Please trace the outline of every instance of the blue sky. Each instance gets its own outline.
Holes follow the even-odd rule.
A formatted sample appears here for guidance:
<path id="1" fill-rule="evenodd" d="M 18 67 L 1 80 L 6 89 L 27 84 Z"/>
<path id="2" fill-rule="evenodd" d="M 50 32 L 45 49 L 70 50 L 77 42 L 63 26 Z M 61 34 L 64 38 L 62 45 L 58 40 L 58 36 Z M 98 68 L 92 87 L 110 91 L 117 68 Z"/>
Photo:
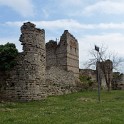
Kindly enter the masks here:
<path id="1" fill-rule="evenodd" d="M 46 33 L 46 42 L 47 42 L 51 39 L 55 40 L 56 38 L 60 39 L 60 37 L 64 30 L 66 29 L 76 37 L 79 42 L 80 66 L 80 68 L 89 56 L 89 49 L 93 48 L 95 44 L 99 45 L 103 44 L 108 47 L 109 50 L 118 54 L 118 56 L 123 57 L 124 55 L 124 0 L 0 0 L 0 44 L 4 44 L 8 42 L 12 42 L 16 44 L 17 48 L 21 51 L 21 46 L 19 41 L 18 41 L 20 34 L 20 26 L 25 22 L 30 21 L 34 23 L 35 23 L 38 28 L 45 29 Z"/>

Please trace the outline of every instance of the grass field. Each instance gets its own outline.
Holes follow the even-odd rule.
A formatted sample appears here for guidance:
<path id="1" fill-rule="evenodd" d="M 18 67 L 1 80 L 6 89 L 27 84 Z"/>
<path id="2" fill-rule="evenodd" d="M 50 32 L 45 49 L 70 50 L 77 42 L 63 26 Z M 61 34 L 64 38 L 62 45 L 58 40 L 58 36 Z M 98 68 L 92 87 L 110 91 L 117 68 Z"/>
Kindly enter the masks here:
<path id="1" fill-rule="evenodd" d="M 41 101 L 34 101 L 26 103 L 0 103 L 0 124 L 124 124 L 124 91 L 112 91 L 109 93 L 105 91 L 102 91 L 101 96 L 101 102 L 99 103 L 97 99 L 97 91 L 85 91 L 83 92 L 75 93 L 67 95 L 59 96 L 49 97 L 45 100 Z"/>

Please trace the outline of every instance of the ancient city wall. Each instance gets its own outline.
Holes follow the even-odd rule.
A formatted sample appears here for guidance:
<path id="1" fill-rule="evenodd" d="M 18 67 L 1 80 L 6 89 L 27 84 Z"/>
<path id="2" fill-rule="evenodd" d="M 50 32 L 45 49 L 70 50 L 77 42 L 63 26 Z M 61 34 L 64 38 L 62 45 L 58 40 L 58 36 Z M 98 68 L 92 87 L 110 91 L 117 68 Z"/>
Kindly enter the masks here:
<path id="1" fill-rule="evenodd" d="M 46 58 L 45 51 L 45 34 L 44 30 L 39 29 L 35 28 L 35 25 L 29 22 L 27 23 L 23 23 L 25 24 L 21 27 L 21 31 L 20 42 L 22 43 L 23 47 L 23 51 L 17 58 L 17 64 L 15 68 L 9 72 L 6 72 L 5 75 L 6 77 L 8 74 L 8 78 L 7 76 L 5 82 L 6 86 L 4 91 L 3 89 L 1 92 L 1 97 L 2 97 L 9 100 L 18 100 L 22 101 L 29 100 L 35 100 L 40 99 L 45 96 L 44 95 L 43 90 L 41 93 L 41 88 L 42 86 L 45 82 L 45 73 L 46 61 L 45 56 Z"/>
<path id="2" fill-rule="evenodd" d="M 81 90 L 81 87 L 78 86 L 78 82 L 77 78 L 74 77 L 74 73 L 72 72 L 68 72 L 58 67 L 55 67 L 53 66 L 49 68 L 46 71 L 46 86 L 48 86 L 47 91 L 48 95 L 59 95 L 66 94 L 78 91 L 79 90 Z"/>
<path id="3" fill-rule="evenodd" d="M 46 59 L 47 61 L 46 66 L 48 67 L 53 66 L 57 66 L 67 71 L 72 71 L 74 73 L 75 77 L 79 77 L 79 55 L 78 42 L 73 35 L 72 35 L 67 31 L 69 30 L 65 30 L 61 37 L 60 36 L 60 41 L 57 45 L 57 42 L 53 41 L 48 41 L 50 42 L 46 43 Z"/>
<path id="4" fill-rule="evenodd" d="M 87 76 L 91 78 L 91 80 L 97 82 L 97 77 L 98 79 L 97 74 L 98 68 L 99 70 L 99 80 L 100 78 L 102 88 L 106 89 L 107 88 L 106 81 L 106 80 L 112 84 L 113 72 L 113 65 L 112 61 L 108 60 L 107 60 L 105 61 L 104 61 L 96 63 L 97 67 L 96 66 L 96 70 L 88 69 L 80 69 L 80 76 Z"/>
<path id="5" fill-rule="evenodd" d="M 79 73 L 81 77 L 82 76 L 91 77 L 92 82 L 93 81 L 96 81 L 96 70 L 88 69 L 80 69 Z"/>
<path id="6" fill-rule="evenodd" d="M 79 77 L 79 51 L 78 42 L 75 38 L 74 36 L 67 32 L 67 34 L 66 34 L 68 38 L 67 39 L 67 70 L 69 70 L 73 71 L 75 76 L 78 77 Z"/>
<path id="7" fill-rule="evenodd" d="M 68 56 L 69 56 L 67 47 L 70 41 L 71 40 L 66 40 L 69 36 L 70 38 L 71 36 L 74 41 L 74 37 L 67 32 L 69 31 L 65 31 L 61 38 L 60 42 L 58 45 L 56 42 L 52 41 L 46 44 L 46 48 L 45 45 L 45 31 L 37 28 L 36 27 L 33 23 L 28 22 L 23 24 L 21 28 L 21 32 L 20 41 L 23 46 L 23 52 L 19 54 L 17 58 L 16 57 L 17 65 L 10 71 L 2 72 L 0 71 L 0 100 L 23 101 L 36 100 L 40 100 L 44 98 L 49 95 L 60 95 L 70 93 L 75 91 L 80 90 L 80 89 L 77 84 L 77 78 L 73 75 L 78 73 L 78 70 L 75 71 L 73 68 L 69 68 L 69 64 L 72 64 L 78 68 L 78 58 L 74 59 L 72 55 L 70 58 L 72 62 L 69 62 Z M 50 66 L 46 70 L 46 64 Z M 78 55 L 78 48 L 77 50 L 77 54 L 76 58 Z M 74 55 L 73 51 L 71 54 Z M 72 72 L 68 71 L 71 70 Z M 77 45 L 77 40 L 76 43 Z"/>
<path id="8" fill-rule="evenodd" d="M 49 67 L 53 66 L 57 66 L 57 57 L 56 53 L 57 49 L 57 42 L 52 40 L 51 40 L 47 43 L 46 44 L 46 66 Z"/>

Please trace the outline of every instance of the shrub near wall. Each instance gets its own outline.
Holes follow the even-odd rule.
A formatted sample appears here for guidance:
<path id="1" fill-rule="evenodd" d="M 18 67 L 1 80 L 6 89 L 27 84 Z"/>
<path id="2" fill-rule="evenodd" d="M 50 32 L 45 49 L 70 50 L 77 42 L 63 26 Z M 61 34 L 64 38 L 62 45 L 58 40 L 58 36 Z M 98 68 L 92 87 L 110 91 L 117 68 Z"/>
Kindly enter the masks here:
<path id="1" fill-rule="evenodd" d="M 94 80 L 92 80 L 92 78 L 88 76 L 80 76 L 79 78 L 80 80 L 83 84 L 83 88 L 86 90 L 91 90 L 96 89 L 96 81 Z"/>
<path id="2" fill-rule="evenodd" d="M 16 48 L 15 44 L 11 43 L 8 43 L 4 45 L 0 45 L 0 91 L 4 90 L 5 89 L 7 85 L 6 80 L 7 79 L 9 75 L 9 71 L 16 65 L 16 61 L 15 58 L 16 58 L 18 54 L 18 50 Z"/>

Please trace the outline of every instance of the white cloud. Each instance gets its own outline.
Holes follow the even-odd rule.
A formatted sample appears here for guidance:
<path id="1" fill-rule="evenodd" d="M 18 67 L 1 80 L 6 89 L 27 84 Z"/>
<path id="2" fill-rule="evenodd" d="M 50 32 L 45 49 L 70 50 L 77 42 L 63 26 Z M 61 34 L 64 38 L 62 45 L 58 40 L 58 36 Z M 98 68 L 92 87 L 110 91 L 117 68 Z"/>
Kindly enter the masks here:
<path id="1" fill-rule="evenodd" d="M 3 25 L 14 26 L 14 27 L 19 27 L 24 24 L 23 23 L 28 21 L 25 21 L 23 22 L 23 21 L 15 21 L 15 22 L 10 22 L 10 21 L 9 22 L 5 22 Z M 2 25 L 2 24 L 1 24 Z"/>
<path id="2" fill-rule="evenodd" d="M 32 21 L 32 23 L 36 24 L 37 27 L 39 27 L 47 29 L 54 29 L 52 28 L 56 29 L 54 28 L 58 29 L 62 29 L 66 28 L 67 29 L 71 29 L 75 28 L 78 29 L 82 28 L 82 25 L 78 22 L 74 20 L 70 19 L 61 19 L 61 20 L 47 21 Z M 20 27 L 24 22 L 17 21 L 15 22 L 6 22 L 5 25 L 12 26 L 19 26 Z"/>
<path id="3" fill-rule="evenodd" d="M 113 14 L 124 14 L 124 1 L 120 0 L 122 1 L 118 0 L 119 1 L 115 0 L 117 1 L 111 0 L 101 0 L 103 1 L 99 1 L 94 4 L 90 5 L 86 7 L 85 8 L 83 11 L 84 14 L 87 15 L 93 14 L 97 12 L 98 13 Z"/>
<path id="4" fill-rule="evenodd" d="M 109 14 L 107 15 L 111 14 L 115 15 L 116 14 L 124 14 L 124 0 L 92 0 L 94 1 L 90 0 L 75 0 L 77 1 L 73 0 L 53 0 L 58 11 L 59 13 L 59 9 L 60 11 L 61 9 L 63 14 L 68 16 L 71 17 L 77 17 L 77 16 L 79 17 L 86 16 L 94 14 L 94 15 L 101 14 Z M 52 9 L 51 11 L 53 11 Z"/>
<path id="5" fill-rule="evenodd" d="M 86 43 L 84 44 L 89 44 L 88 48 L 89 47 L 95 44 L 99 45 L 103 44 L 109 47 L 109 49 L 120 53 L 123 54 L 124 54 L 124 48 L 123 50 L 124 42 L 124 35 L 120 33 L 103 33 L 105 34 L 93 35 L 85 35 L 84 37 L 80 37 L 79 42 L 80 40 L 80 44 Z"/>
<path id="6" fill-rule="evenodd" d="M 47 41 L 51 39 L 51 38 L 55 39 L 56 37 L 56 33 L 54 32 L 58 29 L 70 28 L 70 32 L 73 32 L 74 30 L 78 31 L 75 33 L 79 36 L 76 36 L 79 42 L 79 47 L 80 53 L 79 51 L 80 59 L 80 67 L 83 67 L 81 66 L 87 59 L 88 61 L 88 53 L 89 49 L 93 48 L 95 44 L 99 45 L 103 44 L 108 47 L 110 51 L 118 53 L 118 56 L 124 56 L 124 47 L 123 49 L 124 43 L 124 35 L 121 33 L 101 33 L 94 35 L 88 35 L 84 34 L 82 29 L 86 29 L 90 31 L 90 29 L 96 30 L 96 29 L 100 30 L 99 29 L 109 30 L 110 29 L 124 29 L 124 23 L 120 23 L 116 24 L 112 23 L 108 23 L 92 24 L 82 24 L 76 21 L 77 20 L 72 20 L 64 19 L 64 20 L 46 21 L 38 21 L 32 22 L 39 28 L 44 28 L 50 30 L 55 30 L 53 31 L 52 31 L 52 35 L 51 37 L 50 31 L 46 32 L 47 34 L 48 32 L 48 36 L 46 37 Z M 16 21 L 18 22 L 6 22 L 5 25 L 10 26 L 20 27 L 23 23 L 24 22 L 20 22 Z M 4 44 L 4 41 L 17 41 L 16 39 L 11 40 L 11 38 L 6 39 L 1 40 L 0 38 L 0 44 L 2 40 L 3 41 Z M 21 45 L 19 45 L 20 42 L 18 41 L 19 42 L 14 42 L 17 46 L 18 49 L 21 49 Z M 59 37 L 61 35 L 60 33 Z"/>
<path id="7" fill-rule="evenodd" d="M 7 6 L 14 10 L 18 13 L 25 17 L 29 16 L 33 16 L 34 14 L 34 7 L 31 0 L 0 0 L 0 5 L 4 6 L 2 5 Z"/>
<path id="8" fill-rule="evenodd" d="M 32 23 L 36 24 L 37 27 L 39 27 L 51 30 L 52 29 L 68 29 L 72 30 L 70 29 L 76 30 L 76 29 L 78 30 L 95 29 L 93 30 L 100 29 L 106 30 L 111 29 L 124 29 L 124 23 L 107 23 L 91 24 L 84 24 L 72 19 L 60 19 L 62 20 L 47 21 L 32 21 Z M 6 22 L 3 24 L 10 26 L 15 26 L 20 27 L 24 22 L 28 22 L 26 21 L 16 21 L 14 22 Z"/>
<path id="9" fill-rule="evenodd" d="M 70 19 L 61 19 L 61 20 L 47 21 L 41 21 L 37 22 L 39 21 L 34 22 L 37 26 L 42 27 L 43 26 L 45 28 L 50 29 L 48 28 L 52 29 L 55 28 L 62 29 L 66 28 L 67 29 L 80 28 L 81 26 L 81 24 L 74 20 Z"/>
<path id="10" fill-rule="evenodd" d="M 91 48 L 92 50 L 95 44 L 99 46 L 103 45 L 108 47 L 109 51 L 117 53 L 121 56 L 124 56 L 124 48 L 123 50 L 124 42 L 124 35 L 120 33 L 109 33 L 107 34 L 91 35 L 86 35 L 83 37 L 78 38 L 79 43 L 80 57 L 80 61 L 87 60 L 88 60 L 88 52 Z"/>
<path id="11" fill-rule="evenodd" d="M 116 51 L 120 53 L 121 54 L 123 54 L 124 52 L 123 48 L 124 44 L 124 35 L 120 33 L 104 33 L 97 35 L 88 35 L 84 34 L 80 35 L 82 31 L 83 28 L 85 32 L 86 28 L 88 30 L 92 29 L 93 30 L 102 29 L 106 30 L 113 29 L 124 29 L 124 23 L 109 23 L 91 24 L 82 24 L 74 20 L 62 19 L 64 20 L 47 21 L 38 21 L 32 22 L 39 28 L 44 28 L 49 30 L 53 30 L 56 31 L 58 29 L 63 29 L 64 31 L 64 28 L 68 29 L 69 27 L 70 31 L 72 31 L 76 30 L 76 35 L 77 33 L 78 37 L 76 37 L 79 41 L 81 49 L 83 48 L 82 54 L 85 50 L 87 51 L 91 45 L 98 44 L 106 44 L 111 49 Z M 23 23 L 24 22 L 20 22 L 16 21 L 18 22 L 6 22 L 5 25 L 10 26 L 16 26 L 20 27 Z M 54 36 L 54 33 L 53 34 Z"/>

